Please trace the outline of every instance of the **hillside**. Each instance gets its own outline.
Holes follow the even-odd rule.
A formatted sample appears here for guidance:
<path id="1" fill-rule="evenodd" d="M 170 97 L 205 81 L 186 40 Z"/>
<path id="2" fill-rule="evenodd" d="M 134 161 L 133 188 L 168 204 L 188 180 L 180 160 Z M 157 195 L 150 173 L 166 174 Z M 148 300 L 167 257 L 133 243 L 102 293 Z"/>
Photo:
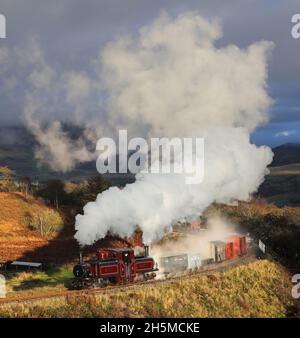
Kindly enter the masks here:
<path id="1" fill-rule="evenodd" d="M 30 197 L 26 198 L 25 196 L 19 193 L 6 193 L 0 192 L 0 206 L 1 204 L 0 213 L 0 260 L 13 260 L 21 257 L 29 250 L 33 250 L 48 244 L 49 240 L 28 229 L 24 223 L 26 217 L 28 213 L 35 213 L 41 210 L 49 209 L 42 203 Z"/>
<path id="2" fill-rule="evenodd" d="M 287 143 L 282 145 L 281 145 L 272 149 L 274 154 L 273 163 L 272 161 L 272 166 L 279 166 L 297 163 L 300 163 L 300 143 Z"/>
<path id="3" fill-rule="evenodd" d="M 0 260 L 14 260 L 16 259 L 28 261 L 54 262 L 58 263 L 64 261 L 70 260 L 78 255 L 78 246 L 73 237 L 74 232 L 74 228 L 66 226 L 59 232 L 49 236 L 42 236 L 36 231 L 29 229 L 27 225 L 27 219 L 28 215 L 40 214 L 42 210 L 51 210 L 56 211 L 46 206 L 44 202 L 36 199 L 31 196 L 25 197 L 25 195 L 20 193 L 8 193 L 0 192 Z M 68 250 L 64 249 L 68 246 Z"/>
<path id="4" fill-rule="evenodd" d="M 294 311 L 295 304 L 290 295 L 291 286 L 289 274 L 279 265 L 270 261 L 264 260 L 255 262 L 244 266 L 240 266 L 224 272 L 220 272 L 207 275 L 201 275 L 178 281 L 167 282 L 157 286 L 150 286 L 133 290 L 125 290 L 99 295 L 68 296 L 66 300 L 51 300 L 37 301 L 32 304 L 0 307 L 0 317 L 115 317 L 286 317 Z"/>
<path id="5" fill-rule="evenodd" d="M 258 192 L 258 196 L 266 198 L 269 203 L 273 203 L 278 206 L 289 206 L 300 207 L 300 163 L 294 163 L 270 168 L 270 175 L 265 176 L 265 180 L 259 188 Z"/>
<path id="6" fill-rule="evenodd" d="M 270 168 L 270 175 L 265 176 L 265 180 L 258 190 L 258 196 L 266 198 L 269 203 L 273 203 L 279 207 L 286 206 L 292 206 L 296 207 L 300 206 L 300 144 L 294 143 L 288 143 L 273 149 L 274 155 L 272 165 Z"/>
<path id="7" fill-rule="evenodd" d="M 300 269 L 300 263 L 299 259 L 300 255 L 300 207 L 278 207 L 273 204 L 266 203 L 264 200 L 259 199 L 248 203 L 240 203 L 236 206 L 221 205 L 211 206 L 206 212 L 214 213 L 218 212 L 235 224 L 238 224 L 241 230 L 245 232 L 249 232 L 254 238 L 262 240 L 269 248 L 275 252 L 285 266 L 295 269 Z"/>
<path id="8" fill-rule="evenodd" d="M 56 210 L 48 207 L 42 200 L 38 200 L 31 196 L 25 197 L 25 195 L 20 193 L 8 193 L 0 192 L 0 260 L 14 260 L 16 259 L 28 261 L 35 261 L 49 263 L 57 265 L 72 262 L 78 259 L 79 247 L 78 243 L 74 238 L 75 229 L 74 228 L 74 215 L 70 215 L 69 210 L 65 208 L 59 211 L 65 221 L 64 226 L 60 231 L 50 236 L 42 236 L 35 231 L 30 230 L 26 225 L 28 214 L 33 214 L 41 212 L 41 210 L 51 210 L 56 212 Z M 130 242 L 111 236 L 106 236 L 108 237 L 98 242 L 91 246 L 85 247 L 84 254 L 95 254 L 96 247 L 103 246 L 113 247 L 128 246 Z"/>

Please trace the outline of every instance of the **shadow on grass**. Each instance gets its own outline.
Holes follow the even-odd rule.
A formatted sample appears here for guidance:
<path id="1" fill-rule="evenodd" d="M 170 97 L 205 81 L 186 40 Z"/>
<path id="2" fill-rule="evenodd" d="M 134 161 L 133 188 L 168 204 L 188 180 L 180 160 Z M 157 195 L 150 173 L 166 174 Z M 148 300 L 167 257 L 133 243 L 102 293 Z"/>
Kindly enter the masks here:
<path id="1" fill-rule="evenodd" d="M 50 281 L 43 280 L 43 279 L 34 278 L 32 279 L 23 281 L 18 285 L 15 286 L 11 289 L 14 291 L 19 291 L 30 290 L 38 288 L 47 287 L 55 287 L 61 284 L 60 282 Z M 65 281 L 63 284 L 65 284 L 64 285 L 67 289 L 70 283 L 68 282 L 70 281 Z"/>
<path id="2" fill-rule="evenodd" d="M 6 285 L 13 291 L 11 292 L 18 291 L 32 290 L 40 288 L 44 288 L 43 292 L 50 291 L 58 286 L 62 286 L 67 289 L 71 288 L 72 272 L 72 266 L 66 266 L 64 267 L 60 267 L 54 268 L 44 271 L 31 271 L 23 272 L 7 271 L 4 274 L 8 284 Z"/>

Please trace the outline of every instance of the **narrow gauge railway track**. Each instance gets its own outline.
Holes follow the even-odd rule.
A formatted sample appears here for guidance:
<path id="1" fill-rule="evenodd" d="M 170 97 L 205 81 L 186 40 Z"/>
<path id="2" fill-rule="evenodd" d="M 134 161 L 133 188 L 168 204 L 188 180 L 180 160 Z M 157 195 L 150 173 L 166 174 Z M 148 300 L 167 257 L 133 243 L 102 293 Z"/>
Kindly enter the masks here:
<path id="1" fill-rule="evenodd" d="M 160 285 L 167 283 L 171 284 L 179 281 L 197 277 L 198 276 L 206 275 L 215 272 L 222 272 L 236 266 L 243 265 L 251 262 L 256 260 L 255 255 L 249 254 L 242 257 L 219 263 L 215 263 L 205 267 L 199 269 L 199 270 L 187 273 L 183 273 L 178 275 L 163 279 L 152 280 L 114 286 L 110 286 L 98 288 L 79 290 L 68 290 L 60 292 L 55 292 L 44 294 L 37 294 L 28 296 L 14 297 L 0 299 L 0 306 L 16 303 L 22 303 L 33 302 L 41 300 L 52 299 L 64 298 L 69 295 L 74 295 L 103 294 L 112 292 L 116 292 L 122 290 L 136 290 L 145 287 L 149 287 L 153 286 Z"/>

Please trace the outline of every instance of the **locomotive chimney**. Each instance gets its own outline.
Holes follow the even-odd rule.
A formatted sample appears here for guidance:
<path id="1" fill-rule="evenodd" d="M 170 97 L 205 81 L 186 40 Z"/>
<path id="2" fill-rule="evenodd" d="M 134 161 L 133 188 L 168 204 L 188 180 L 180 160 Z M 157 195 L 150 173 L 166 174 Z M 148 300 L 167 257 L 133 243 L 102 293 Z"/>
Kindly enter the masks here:
<path id="1" fill-rule="evenodd" d="M 80 250 L 79 255 L 79 261 L 81 265 L 83 262 L 82 252 Z"/>
<path id="2" fill-rule="evenodd" d="M 147 257 L 149 254 L 149 246 L 145 245 L 144 248 L 144 255 Z"/>

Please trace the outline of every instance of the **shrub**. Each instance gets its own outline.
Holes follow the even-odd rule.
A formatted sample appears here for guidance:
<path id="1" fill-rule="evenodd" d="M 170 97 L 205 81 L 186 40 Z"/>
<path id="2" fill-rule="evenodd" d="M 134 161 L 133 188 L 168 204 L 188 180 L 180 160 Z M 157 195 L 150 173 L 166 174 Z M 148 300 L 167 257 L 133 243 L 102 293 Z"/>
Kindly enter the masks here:
<path id="1" fill-rule="evenodd" d="M 30 213 L 25 216 L 25 221 L 30 229 L 37 231 L 43 236 L 47 236 L 59 231 L 62 229 L 64 224 L 63 219 L 59 212 L 56 211 L 52 209 L 42 209 L 32 215 Z"/>

